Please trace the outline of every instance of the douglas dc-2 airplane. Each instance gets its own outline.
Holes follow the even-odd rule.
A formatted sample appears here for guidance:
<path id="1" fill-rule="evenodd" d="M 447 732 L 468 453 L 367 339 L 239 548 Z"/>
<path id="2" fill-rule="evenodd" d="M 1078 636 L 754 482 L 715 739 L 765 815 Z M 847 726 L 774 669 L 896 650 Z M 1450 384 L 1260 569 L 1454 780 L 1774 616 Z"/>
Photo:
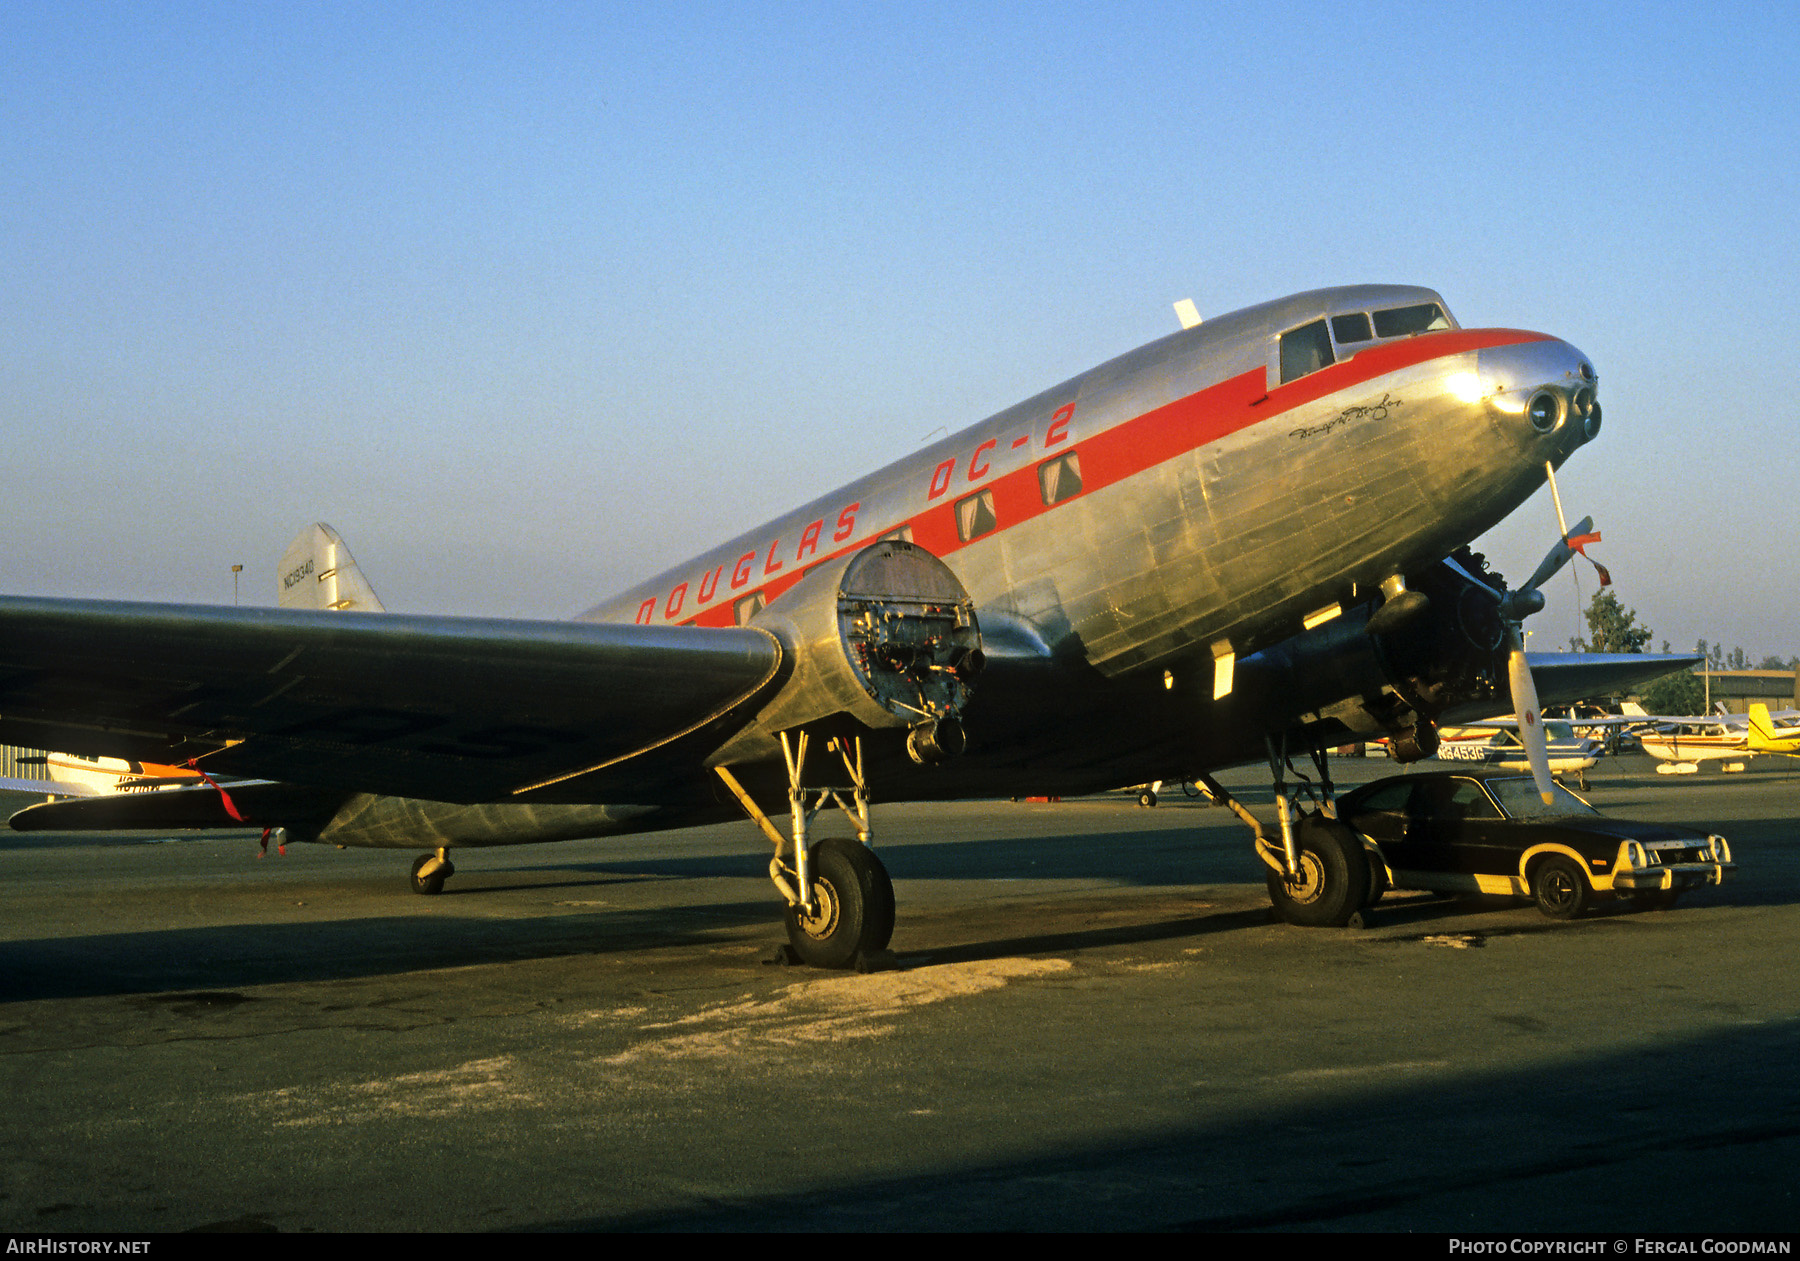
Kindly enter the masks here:
<path id="1" fill-rule="evenodd" d="M 1601 427 L 1593 364 L 1572 345 L 1538 332 L 1461 328 L 1430 289 L 1363 285 L 1309 292 L 1212 319 L 1125 354 L 643 583 L 567 623 L 9 597 L 0 600 L 0 739 L 260 778 L 230 791 L 246 820 L 335 845 L 430 847 L 413 868 L 418 891 L 441 889 L 453 847 L 548 841 L 692 825 L 747 812 L 769 837 L 793 955 L 815 965 L 845 967 L 885 949 L 894 923 L 893 885 L 869 846 L 872 801 L 1074 794 L 1157 780 L 1196 780 L 1224 798 L 1209 770 L 1267 757 L 1277 786 L 1278 835 L 1252 823 L 1276 908 L 1293 923 L 1343 924 L 1370 899 L 1369 868 L 1357 837 L 1325 810 L 1301 817 L 1290 790 L 1291 756 L 1386 735 L 1406 759 L 1432 752 L 1436 719 L 1490 715 L 1509 691 L 1547 793 L 1537 691 L 1574 699 L 1689 665 L 1691 657 L 1524 655 L 1519 621 L 1544 605 L 1538 588 L 1595 535 L 1567 528 L 1525 586 L 1507 591 L 1464 546 L 1514 510 Z M 206 787 L 36 806 L 13 817 L 14 828 L 219 826 L 220 795 Z M 813 837 L 816 812 L 841 806 L 858 840 Z M 784 805 L 786 830 L 763 812 Z"/>

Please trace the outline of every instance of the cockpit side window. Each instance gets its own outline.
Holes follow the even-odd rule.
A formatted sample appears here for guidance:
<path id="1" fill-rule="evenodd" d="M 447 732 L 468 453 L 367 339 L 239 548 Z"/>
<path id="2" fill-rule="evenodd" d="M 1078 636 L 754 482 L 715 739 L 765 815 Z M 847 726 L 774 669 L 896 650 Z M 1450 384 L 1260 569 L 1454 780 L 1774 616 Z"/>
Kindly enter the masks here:
<path id="1" fill-rule="evenodd" d="M 1425 332 L 1449 329 L 1451 325 L 1440 306 L 1434 302 L 1374 312 L 1373 319 L 1376 336 L 1383 338 L 1407 336 Z"/>
<path id="2" fill-rule="evenodd" d="M 1369 316 L 1359 312 L 1332 317 L 1331 324 L 1333 336 L 1340 346 L 1372 340 Z"/>
<path id="3" fill-rule="evenodd" d="M 1280 339 L 1281 379 L 1284 384 L 1327 366 L 1335 362 L 1325 319 L 1321 319 L 1283 334 Z"/>

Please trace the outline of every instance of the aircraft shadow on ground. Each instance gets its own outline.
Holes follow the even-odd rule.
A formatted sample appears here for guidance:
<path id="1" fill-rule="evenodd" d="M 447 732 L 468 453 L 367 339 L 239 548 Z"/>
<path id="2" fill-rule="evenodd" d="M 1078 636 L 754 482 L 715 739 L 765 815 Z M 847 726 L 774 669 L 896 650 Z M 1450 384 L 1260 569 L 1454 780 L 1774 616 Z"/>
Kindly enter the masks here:
<path id="1" fill-rule="evenodd" d="M 780 906 L 772 890 L 766 899 L 502 918 L 412 915 L 284 924 L 236 924 L 0 943 L 0 1003 L 39 999 L 211 989 L 395 974 L 418 970 L 529 959 L 672 948 L 719 949 L 718 931 L 766 924 L 770 947 L 783 940 Z M 878 851 L 901 886 L 901 924 L 907 917 L 905 880 L 1011 881 L 1102 880 L 1141 888 L 1261 884 L 1261 865 L 1240 846 L 1186 831 L 1121 829 L 1112 832 L 885 845 Z M 706 855 L 608 862 L 546 863 L 485 868 L 457 877 L 440 896 L 450 905 L 521 890 L 590 889 L 645 879 L 763 878 L 767 864 L 763 855 Z M 1079 950 L 1248 928 L 1268 922 L 1267 909 L 1170 916 L 1150 910 L 1142 921 L 1066 932 L 1015 935 L 902 952 L 902 966 Z M 1519 921 L 1508 929 L 1482 923 L 1477 931 L 1532 931 L 1562 927 L 1513 902 L 1480 904 L 1416 897 L 1386 900 L 1376 908 L 1377 927 L 1432 926 L 1485 908 Z M 1670 914 L 1720 901 L 1743 905 L 1782 905 L 1797 901 L 1791 875 L 1774 881 L 1735 880 L 1724 888 L 1700 891 Z M 509 873 L 566 873 L 567 879 L 521 885 L 507 882 Z M 1601 903 L 1596 918 L 1638 915 L 1622 905 Z"/>
<path id="2" fill-rule="evenodd" d="M 777 910 L 766 901 L 648 909 L 609 909 L 523 919 L 380 917 L 287 924 L 245 924 L 155 930 L 0 943 L 0 1003 L 43 999 L 243 987 L 388 975 L 413 971 L 534 959 L 687 947 L 702 951 L 719 946 L 712 930 L 767 922 L 772 946 L 781 934 Z"/>
<path id="3" fill-rule="evenodd" d="M 1190 833 L 1121 829 L 1115 831 L 1023 837 L 980 838 L 963 841 L 876 843 L 875 849 L 893 879 L 1013 880 L 1102 879 L 1137 886 L 1260 882 L 1261 865 L 1250 850 L 1247 831 L 1228 846 L 1211 839 L 1197 841 Z M 516 871 L 560 871 L 690 878 L 766 876 L 768 850 L 756 854 L 546 863 L 507 868 Z"/>
<path id="4" fill-rule="evenodd" d="M 1790 1071 L 1800 1053 L 1800 1023 L 1792 1020 L 1693 1036 L 1581 1060 L 1538 1061 L 1525 1070 L 1422 1073 L 1400 1064 L 1385 1076 L 1351 1072 L 1332 1089 L 1295 1082 L 1293 1102 L 1229 1121 L 1165 1130 L 1145 1139 L 1076 1146 L 984 1164 L 947 1166 L 901 1177 L 833 1183 L 828 1176 L 791 1193 L 707 1201 L 667 1212 L 549 1221 L 513 1228 L 551 1231 L 1171 1230 L 1176 1231 L 1415 1230 L 1788 1232 L 1795 1212 L 1789 1171 L 1800 1142 L 1800 1099 Z M 1676 1174 L 1704 1170 L 1703 1186 Z M 1527 1035 L 1496 1024 L 1495 1037 Z"/>

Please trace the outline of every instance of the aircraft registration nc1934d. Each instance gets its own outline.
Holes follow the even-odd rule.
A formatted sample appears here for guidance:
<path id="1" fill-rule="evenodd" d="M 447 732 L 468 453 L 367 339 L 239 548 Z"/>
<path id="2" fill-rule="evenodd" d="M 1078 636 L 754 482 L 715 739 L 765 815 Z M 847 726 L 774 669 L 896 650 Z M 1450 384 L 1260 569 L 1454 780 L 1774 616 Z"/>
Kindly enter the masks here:
<path id="1" fill-rule="evenodd" d="M 228 777 L 236 818 L 333 844 L 429 848 L 413 866 L 416 890 L 441 889 L 453 847 L 548 841 L 710 823 L 745 810 L 769 838 L 793 955 L 816 966 L 849 966 L 885 950 L 894 924 L 893 886 L 869 842 L 872 801 L 1073 794 L 1156 780 L 1196 780 L 1252 824 L 1275 907 L 1292 923 L 1343 924 L 1370 900 L 1370 872 L 1357 837 L 1332 817 L 1326 747 L 1386 735 L 1403 761 L 1432 751 L 1436 720 L 1488 715 L 1509 692 L 1547 790 L 1537 692 L 1572 699 L 1659 675 L 1693 658 L 1524 655 L 1519 621 L 1542 606 L 1541 585 L 1596 535 L 1567 527 L 1528 584 L 1508 591 L 1465 547 L 1517 507 L 1601 427 L 1595 368 L 1573 345 L 1538 332 L 1461 328 L 1433 290 L 1360 285 L 1313 291 L 1214 318 L 1122 355 L 561 623 L 400 615 L 345 595 L 346 612 L 0 597 L 0 741 L 185 765 Z M 202 787 L 34 806 L 13 817 L 14 828 L 226 826 L 220 791 Z M 1276 784 L 1279 829 L 1267 830 L 1209 777 L 1214 768 L 1267 758 Z M 1302 817 L 1290 777 L 1302 751 L 1319 767 L 1323 809 Z M 840 807 L 857 839 L 813 838 L 817 814 Z M 345 578 L 336 551 L 312 563 L 316 580 Z M 786 829 L 764 813 L 785 804 Z"/>

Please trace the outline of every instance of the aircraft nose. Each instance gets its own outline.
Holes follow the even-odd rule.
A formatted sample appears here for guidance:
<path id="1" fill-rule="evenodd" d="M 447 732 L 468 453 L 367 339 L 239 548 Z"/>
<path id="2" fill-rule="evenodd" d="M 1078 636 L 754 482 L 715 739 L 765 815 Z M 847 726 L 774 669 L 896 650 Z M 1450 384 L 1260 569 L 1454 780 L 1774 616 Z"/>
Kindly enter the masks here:
<path id="1" fill-rule="evenodd" d="M 1551 458 L 1562 458 L 1599 435 L 1603 414 L 1598 398 L 1598 376 L 1591 360 L 1575 347 L 1556 338 L 1484 349 L 1478 354 L 1478 373 L 1483 393 L 1498 422 L 1524 443 L 1545 449 Z"/>

